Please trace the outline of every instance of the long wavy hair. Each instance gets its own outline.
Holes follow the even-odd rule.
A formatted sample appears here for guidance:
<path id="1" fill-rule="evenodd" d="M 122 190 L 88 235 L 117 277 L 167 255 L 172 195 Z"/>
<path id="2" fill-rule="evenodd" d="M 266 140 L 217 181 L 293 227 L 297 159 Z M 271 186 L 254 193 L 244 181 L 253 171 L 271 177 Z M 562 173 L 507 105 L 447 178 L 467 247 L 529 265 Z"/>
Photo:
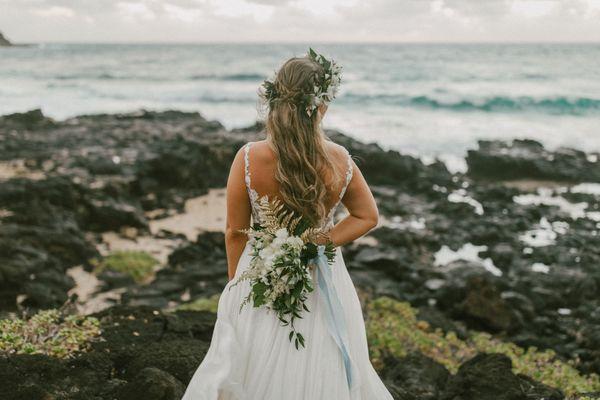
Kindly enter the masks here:
<path id="1" fill-rule="evenodd" d="M 321 224 L 329 211 L 327 207 L 327 186 L 338 182 L 341 175 L 326 151 L 325 143 L 326 139 L 321 129 L 318 114 L 315 110 L 309 117 L 304 105 L 306 96 L 313 92 L 315 81 L 315 74 L 324 74 L 323 68 L 308 57 L 294 57 L 285 62 L 274 77 L 274 86 L 278 95 L 266 104 L 268 108 L 266 119 L 266 127 L 267 139 L 277 157 L 276 179 L 280 185 L 280 197 L 284 204 L 296 213 L 309 219 L 313 227 Z"/>

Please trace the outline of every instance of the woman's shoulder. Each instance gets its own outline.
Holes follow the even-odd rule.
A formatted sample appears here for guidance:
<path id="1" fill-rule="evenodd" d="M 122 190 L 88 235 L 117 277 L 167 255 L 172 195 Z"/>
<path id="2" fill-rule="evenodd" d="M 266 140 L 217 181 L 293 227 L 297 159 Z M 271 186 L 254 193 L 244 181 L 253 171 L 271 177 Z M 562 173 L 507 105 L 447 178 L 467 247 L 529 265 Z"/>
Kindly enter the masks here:
<path id="1" fill-rule="evenodd" d="M 333 141 L 334 140 L 328 139 L 325 142 L 330 146 L 335 149 L 339 152 L 344 153 L 344 154 L 348 152 L 348 150 L 342 145 Z"/>
<path id="2" fill-rule="evenodd" d="M 329 139 L 325 140 L 325 145 L 330 156 L 334 159 L 342 161 L 346 161 L 349 156 L 349 151 L 343 146 Z"/>
<path id="3" fill-rule="evenodd" d="M 251 153 L 251 158 L 257 162 L 264 164 L 269 162 L 275 160 L 275 154 L 266 140 L 260 140 L 256 141 L 249 142 L 244 145 L 244 149 L 248 149 L 248 153 Z"/>
<path id="4" fill-rule="evenodd" d="M 253 152 L 265 152 L 265 151 L 270 149 L 270 147 L 268 143 L 267 144 L 267 140 L 263 139 L 264 140 L 259 140 L 255 141 L 247 142 L 247 146 L 251 148 Z"/>

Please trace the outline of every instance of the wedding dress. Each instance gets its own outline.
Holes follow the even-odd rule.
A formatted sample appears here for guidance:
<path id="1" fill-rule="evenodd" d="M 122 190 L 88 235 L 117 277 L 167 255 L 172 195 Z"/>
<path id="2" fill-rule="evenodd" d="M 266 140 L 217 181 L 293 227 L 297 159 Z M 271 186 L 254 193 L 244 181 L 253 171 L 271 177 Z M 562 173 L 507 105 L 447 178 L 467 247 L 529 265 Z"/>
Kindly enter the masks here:
<path id="1" fill-rule="evenodd" d="M 249 303 L 240 310 L 240 304 L 250 290 L 248 280 L 232 285 L 239 275 L 250 265 L 250 247 L 247 243 L 240 258 L 234 278 L 225 287 L 219 299 L 217 317 L 210 347 L 204 359 L 193 375 L 182 400 L 392 400 L 391 395 L 375 371 L 369 359 L 365 327 L 361 306 L 355 288 L 346 268 L 340 248 L 336 249 L 335 261 L 331 266 L 331 281 L 342 311 L 345 328 L 344 336 L 351 365 L 347 370 L 342 352 L 328 326 L 326 301 L 316 284 L 314 292 L 309 293 L 306 304 L 310 312 L 304 312 L 301 319 L 296 319 L 295 328 L 305 336 L 305 348 L 296 349 L 288 337 L 289 327 L 282 327 L 274 313 L 262 307 L 255 308 Z M 245 145 L 245 181 L 251 203 L 253 220 L 259 222 L 257 212 L 258 193 L 252 188 L 249 167 L 250 142 Z M 349 154 L 346 150 L 348 161 L 346 179 L 337 202 L 330 211 L 324 225 L 333 225 L 333 215 L 341 200 L 352 177 L 352 162 Z M 312 273 L 316 283 L 317 269 L 313 269 Z M 351 369 L 351 384 L 347 378 Z"/>

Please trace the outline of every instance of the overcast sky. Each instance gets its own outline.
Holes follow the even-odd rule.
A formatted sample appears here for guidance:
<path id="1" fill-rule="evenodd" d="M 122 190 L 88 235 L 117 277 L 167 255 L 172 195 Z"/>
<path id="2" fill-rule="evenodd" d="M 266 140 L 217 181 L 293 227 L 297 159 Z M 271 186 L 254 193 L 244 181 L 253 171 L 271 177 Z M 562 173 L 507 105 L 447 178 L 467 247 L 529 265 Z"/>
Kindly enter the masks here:
<path id="1" fill-rule="evenodd" d="M 413 42 L 471 42 L 476 41 L 527 42 L 570 42 L 575 41 L 600 42 L 600 0 L 123 0 L 0 0 L 0 30 L 11 40 L 21 42 L 53 42 L 57 41 L 80 42 L 280 42 L 356 42 L 360 41 Z"/>

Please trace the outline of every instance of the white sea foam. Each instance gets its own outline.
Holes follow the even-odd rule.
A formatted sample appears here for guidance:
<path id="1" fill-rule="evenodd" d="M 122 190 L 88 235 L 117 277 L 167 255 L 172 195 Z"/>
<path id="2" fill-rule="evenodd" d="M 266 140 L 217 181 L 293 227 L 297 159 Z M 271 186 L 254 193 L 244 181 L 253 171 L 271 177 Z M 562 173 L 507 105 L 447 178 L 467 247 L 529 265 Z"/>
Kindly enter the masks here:
<path id="1" fill-rule="evenodd" d="M 360 140 L 377 143 L 386 148 L 422 155 L 428 159 L 441 158 L 452 172 L 466 172 L 464 157 L 467 150 L 477 147 L 476 140 L 527 137 L 540 141 L 549 149 L 574 144 L 587 151 L 600 151 L 598 124 L 600 83 L 595 68 L 600 55 L 598 46 L 549 45 L 541 49 L 535 46 L 419 45 L 321 44 L 319 50 L 339 61 L 344 68 L 343 82 L 339 95 L 324 118 L 324 127 L 339 129 Z M 0 49 L 0 114 L 40 108 L 51 117 L 61 119 L 84 113 L 125 112 L 143 108 L 158 110 L 171 109 L 199 111 L 209 119 L 217 119 L 228 128 L 252 125 L 257 118 L 257 91 L 263 79 L 267 77 L 290 56 L 304 54 L 307 50 L 304 44 L 261 44 L 171 44 L 125 45 L 47 44 L 37 47 Z M 532 70 L 522 74 L 523 62 Z M 546 63 L 532 62 L 540 59 L 540 50 Z"/>
<path id="2" fill-rule="evenodd" d="M 600 183 L 581 183 L 579 184 L 574 186 L 569 189 L 573 193 L 579 193 L 595 195 L 600 196 Z"/>
<path id="3" fill-rule="evenodd" d="M 546 274 L 550 272 L 550 266 L 547 265 L 539 262 L 535 262 L 537 263 L 532 264 L 531 269 L 535 272 L 544 273 Z"/>
<path id="4" fill-rule="evenodd" d="M 454 191 L 448 195 L 448 201 L 456 203 L 465 203 L 471 205 L 474 209 L 475 213 L 478 215 L 484 215 L 484 210 L 482 204 L 468 195 L 465 189 L 459 189 Z"/>
<path id="5" fill-rule="evenodd" d="M 411 229 L 418 230 L 422 230 L 426 228 L 425 219 L 421 217 L 414 219 L 404 219 L 400 216 L 394 216 L 389 219 L 381 218 L 380 225 L 388 227 L 393 229 L 406 230 Z"/>
<path id="6" fill-rule="evenodd" d="M 569 228 L 569 224 L 562 221 L 556 221 L 551 223 L 543 216 L 538 223 L 538 227 L 527 231 L 520 235 L 519 234 L 519 239 L 527 245 L 531 247 L 542 247 L 555 244 L 555 240 L 559 234 L 565 234 Z"/>
<path id="7" fill-rule="evenodd" d="M 482 259 L 479 255 L 480 252 L 488 250 L 486 245 L 476 246 L 470 243 L 464 244 L 464 245 L 455 252 L 446 245 L 443 245 L 434 255 L 434 265 L 439 266 L 446 265 L 454 261 L 461 260 L 470 261 L 481 264 L 486 270 L 496 276 L 502 276 L 502 271 L 494 265 L 493 261 L 489 258 Z"/>
<path id="8" fill-rule="evenodd" d="M 585 211 L 589 204 L 585 202 L 576 203 L 572 203 L 561 196 L 554 196 L 555 192 L 553 189 L 542 187 L 537 189 L 537 194 L 527 194 L 514 196 L 513 201 L 518 204 L 525 205 L 545 205 L 558 207 L 561 211 L 566 213 L 574 219 L 585 217 Z"/>
<path id="9" fill-rule="evenodd" d="M 537 193 L 514 196 L 513 201 L 518 204 L 525 205 L 545 205 L 558 207 L 563 212 L 568 215 L 573 219 L 586 218 L 596 222 L 600 229 L 600 211 L 588 210 L 590 205 L 586 202 L 573 203 L 559 195 L 569 191 L 576 193 L 584 193 L 596 195 L 600 195 L 600 184 L 592 183 L 583 183 L 570 188 L 564 187 L 554 189 L 543 187 L 537 189 Z M 550 223 L 545 217 L 540 220 L 537 228 L 532 229 L 525 232 L 519 236 L 520 240 L 532 247 L 541 247 L 554 244 L 558 234 L 565 234 L 569 228 L 568 222 L 558 221 Z"/>

